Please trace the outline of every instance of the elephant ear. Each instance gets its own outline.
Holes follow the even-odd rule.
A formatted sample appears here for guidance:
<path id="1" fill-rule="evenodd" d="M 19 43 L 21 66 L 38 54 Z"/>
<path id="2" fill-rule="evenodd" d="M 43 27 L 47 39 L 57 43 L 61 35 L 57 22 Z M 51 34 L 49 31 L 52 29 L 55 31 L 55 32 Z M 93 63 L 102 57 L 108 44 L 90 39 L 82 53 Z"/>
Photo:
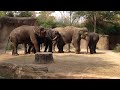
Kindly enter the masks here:
<path id="1" fill-rule="evenodd" d="M 87 38 L 85 37 L 88 36 L 88 29 L 85 27 L 80 29 L 81 38 L 83 39 Z"/>
<path id="2" fill-rule="evenodd" d="M 35 26 L 34 29 L 35 34 L 36 34 L 41 37 L 45 35 L 42 35 L 46 33 L 44 29 L 45 28 L 41 26 L 39 27 L 40 26 Z"/>

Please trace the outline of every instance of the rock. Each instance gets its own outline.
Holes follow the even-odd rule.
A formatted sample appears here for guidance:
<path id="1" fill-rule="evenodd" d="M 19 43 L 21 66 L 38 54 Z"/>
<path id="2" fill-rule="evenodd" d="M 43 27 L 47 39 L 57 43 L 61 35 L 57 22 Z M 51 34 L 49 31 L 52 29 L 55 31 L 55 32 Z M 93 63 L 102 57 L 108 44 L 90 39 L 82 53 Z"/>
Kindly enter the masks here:
<path id="1" fill-rule="evenodd" d="M 33 65 L 18 65 L 10 63 L 1 63 L 0 66 L 0 76 L 3 77 L 10 79 L 40 79 L 44 78 L 47 72 L 48 72 L 48 68 L 46 67 L 37 67 Z"/>

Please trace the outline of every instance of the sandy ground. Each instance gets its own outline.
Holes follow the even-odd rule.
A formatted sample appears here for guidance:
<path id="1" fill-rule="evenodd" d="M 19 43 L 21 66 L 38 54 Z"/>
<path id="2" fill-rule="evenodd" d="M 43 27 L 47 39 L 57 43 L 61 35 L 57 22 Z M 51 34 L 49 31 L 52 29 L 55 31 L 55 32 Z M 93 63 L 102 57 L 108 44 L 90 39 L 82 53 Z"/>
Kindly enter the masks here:
<path id="1" fill-rule="evenodd" d="M 81 54 L 75 54 L 73 49 L 71 53 L 64 52 L 66 53 L 53 53 L 54 61 L 54 63 L 50 64 L 35 64 L 34 61 L 34 54 L 30 54 L 24 55 L 24 52 L 19 50 L 19 52 L 17 52 L 21 55 L 17 56 L 13 56 L 11 55 L 11 51 L 7 51 L 6 55 L 1 49 L 0 59 L 0 63 L 4 62 L 8 62 L 18 64 L 27 64 L 42 65 L 47 66 L 50 73 L 55 73 L 57 75 L 62 75 L 67 77 L 71 77 L 73 79 L 85 79 L 83 78 L 92 79 L 92 78 L 99 79 L 103 78 L 112 79 L 120 79 L 120 53 L 114 53 L 113 51 L 109 50 L 97 50 L 97 54 L 85 54 L 86 50 L 82 49 L 81 52 Z"/>

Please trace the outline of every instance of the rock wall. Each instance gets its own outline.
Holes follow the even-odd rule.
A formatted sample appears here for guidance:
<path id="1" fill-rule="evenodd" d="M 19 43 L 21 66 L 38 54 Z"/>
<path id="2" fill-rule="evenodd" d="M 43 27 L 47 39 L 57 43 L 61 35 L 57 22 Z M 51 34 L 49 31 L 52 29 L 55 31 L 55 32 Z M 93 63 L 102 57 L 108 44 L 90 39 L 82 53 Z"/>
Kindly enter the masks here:
<path id="1" fill-rule="evenodd" d="M 31 17 L 3 17 L 1 18 L 0 19 L 0 49 L 5 48 L 6 43 L 8 39 L 8 37 L 11 31 L 15 28 L 22 25 L 36 25 L 36 19 Z"/>

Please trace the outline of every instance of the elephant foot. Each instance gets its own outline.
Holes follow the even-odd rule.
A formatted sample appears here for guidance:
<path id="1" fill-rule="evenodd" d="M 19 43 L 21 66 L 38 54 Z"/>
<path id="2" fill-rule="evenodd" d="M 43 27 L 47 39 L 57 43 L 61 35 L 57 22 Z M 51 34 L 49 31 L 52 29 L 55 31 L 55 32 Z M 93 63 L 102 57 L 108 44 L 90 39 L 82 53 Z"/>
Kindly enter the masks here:
<path id="1" fill-rule="evenodd" d="M 26 54 L 30 54 L 30 52 L 26 52 L 28 53 L 24 53 Z"/>
<path id="2" fill-rule="evenodd" d="M 18 56 L 20 54 L 17 53 L 15 53 L 11 55 L 15 56 Z"/>
<path id="3" fill-rule="evenodd" d="M 80 52 L 76 51 L 75 54 L 80 54 Z"/>
<path id="4" fill-rule="evenodd" d="M 67 51 L 70 53 L 72 51 Z"/>
<path id="5" fill-rule="evenodd" d="M 29 52 L 25 52 L 24 54 L 31 54 Z"/>
<path id="6" fill-rule="evenodd" d="M 93 52 L 90 52 L 90 54 L 93 54 Z"/>
<path id="7" fill-rule="evenodd" d="M 65 50 L 69 53 L 72 51 L 69 50 Z"/>
<path id="8" fill-rule="evenodd" d="M 54 49 L 52 52 L 56 52 Z"/>
<path id="9" fill-rule="evenodd" d="M 52 52 L 53 53 L 52 51 L 48 51 L 48 52 Z"/>
<path id="10" fill-rule="evenodd" d="M 64 53 L 64 51 L 58 51 L 58 53 Z"/>
<path id="11" fill-rule="evenodd" d="M 88 52 L 85 52 L 85 54 L 88 54 Z"/>

